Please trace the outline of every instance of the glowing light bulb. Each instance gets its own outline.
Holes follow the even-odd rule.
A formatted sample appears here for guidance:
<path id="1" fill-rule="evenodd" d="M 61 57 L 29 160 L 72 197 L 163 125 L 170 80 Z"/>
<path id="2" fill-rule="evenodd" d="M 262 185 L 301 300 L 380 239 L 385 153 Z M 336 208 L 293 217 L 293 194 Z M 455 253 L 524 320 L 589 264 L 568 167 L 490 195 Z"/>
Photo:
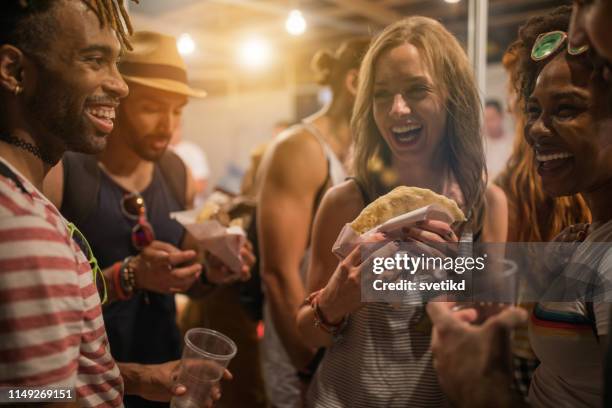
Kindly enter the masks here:
<path id="1" fill-rule="evenodd" d="M 443 0 L 447 3 L 453 4 L 458 3 L 462 0 Z"/>
<path id="2" fill-rule="evenodd" d="M 297 36 L 303 34 L 307 28 L 307 24 L 300 10 L 295 9 L 290 11 L 289 15 L 285 23 L 285 27 L 288 33 L 292 35 Z"/>
<path id="3" fill-rule="evenodd" d="M 180 54 L 185 56 L 193 53 L 196 47 L 195 43 L 190 35 L 185 33 L 178 38 L 177 43 L 177 47 Z"/>
<path id="4" fill-rule="evenodd" d="M 252 69 L 260 69 L 267 65 L 271 58 L 271 48 L 268 42 L 261 38 L 257 37 L 253 37 L 246 40 L 238 49 L 238 60 L 242 66 Z"/>

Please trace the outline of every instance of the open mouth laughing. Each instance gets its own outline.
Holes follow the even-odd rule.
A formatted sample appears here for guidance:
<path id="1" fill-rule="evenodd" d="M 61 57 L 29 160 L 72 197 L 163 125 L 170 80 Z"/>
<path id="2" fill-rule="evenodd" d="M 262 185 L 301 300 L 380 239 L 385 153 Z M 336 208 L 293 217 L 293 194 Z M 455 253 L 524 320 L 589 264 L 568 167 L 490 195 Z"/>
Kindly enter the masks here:
<path id="1" fill-rule="evenodd" d="M 407 123 L 409 124 L 398 125 L 391 127 L 390 130 L 393 137 L 399 147 L 406 147 L 414 145 L 419 140 L 422 133 L 423 126 L 418 124 L 412 123 Z"/>
<path id="2" fill-rule="evenodd" d="M 112 132 L 114 125 L 114 121 L 116 113 L 115 111 L 116 107 L 115 105 L 87 105 L 85 108 L 85 112 L 87 116 L 94 126 L 98 131 L 104 134 L 108 134 Z"/>
<path id="3" fill-rule="evenodd" d="M 536 158 L 538 165 L 538 171 L 540 175 L 544 175 L 549 174 L 554 171 L 556 172 L 560 170 L 564 167 L 572 163 L 574 156 L 568 152 L 558 150 L 556 151 L 551 150 L 543 151 L 536 150 Z"/>

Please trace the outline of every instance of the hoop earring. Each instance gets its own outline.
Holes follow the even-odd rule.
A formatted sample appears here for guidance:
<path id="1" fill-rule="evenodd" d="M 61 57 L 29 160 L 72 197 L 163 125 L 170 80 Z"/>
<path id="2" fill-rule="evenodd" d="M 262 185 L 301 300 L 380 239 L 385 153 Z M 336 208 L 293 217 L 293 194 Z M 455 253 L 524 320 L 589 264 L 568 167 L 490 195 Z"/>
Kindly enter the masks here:
<path id="1" fill-rule="evenodd" d="M 17 96 L 22 93 L 23 89 L 20 85 L 16 85 L 13 91 L 14 95 Z"/>

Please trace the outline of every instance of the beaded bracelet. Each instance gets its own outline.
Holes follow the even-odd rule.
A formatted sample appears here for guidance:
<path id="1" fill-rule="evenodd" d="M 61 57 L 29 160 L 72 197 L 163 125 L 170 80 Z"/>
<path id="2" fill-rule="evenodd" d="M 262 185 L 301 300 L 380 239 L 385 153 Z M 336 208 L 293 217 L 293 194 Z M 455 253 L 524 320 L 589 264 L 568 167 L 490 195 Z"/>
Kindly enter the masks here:
<path id="1" fill-rule="evenodd" d="M 307 297 L 304 302 L 304 305 L 309 305 L 313 309 L 314 317 L 314 325 L 327 333 L 332 335 L 335 339 L 343 331 L 347 324 L 348 320 L 347 316 L 344 316 L 340 322 L 336 323 L 332 323 L 327 320 L 323 314 L 320 308 L 319 303 L 319 296 L 322 290 L 317 290 L 319 291 L 314 292 Z"/>
<path id="2" fill-rule="evenodd" d="M 120 281 L 122 289 L 128 299 L 133 294 L 136 288 L 135 279 L 135 269 L 131 262 L 133 258 L 132 256 L 127 256 L 123 261 L 120 268 L 120 273 L 121 277 Z"/>

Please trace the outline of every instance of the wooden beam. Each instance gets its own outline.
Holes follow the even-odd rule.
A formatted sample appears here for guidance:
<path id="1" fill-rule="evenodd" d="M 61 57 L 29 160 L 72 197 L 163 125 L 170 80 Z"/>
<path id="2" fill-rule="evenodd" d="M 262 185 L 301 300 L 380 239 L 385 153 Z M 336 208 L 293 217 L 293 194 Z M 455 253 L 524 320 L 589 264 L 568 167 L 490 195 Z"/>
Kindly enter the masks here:
<path id="1" fill-rule="evenodd" d="M 155 31 L 163 33 L 177 37 L 185 31 L 183 27 L 170 25 L 169 22 L 162 18 L 151 18 L 141 14 L 133 13 L 131 16 L 133 26 L 136 31 L 140 31 L 144 30 Z M 190 31 L 190 34 L 199 47 L 203 47 L 210 52 L 224 52 L 230 45 L 227 36 L 218 35 L 202 30 L 197 30 L 195 31 Z"/>
<path id="2" fill-rule="evenodd" d="M 388 25 L 402 18 L 401 14 L 391 10 L 383 5 L 365 0 L 330 0 L 337 5 L 348 10 L 350 10 L 382 25 Z"/>
<path id="3" fill-rule="evenodd" d="M 424 0 L 383 0 L 382 3 L 385 6 L 406 6 L 422 2 Z"/>
<path id="4" fill-rule="evenodd" d="M 553 11 L 557 7 L 549 7 L 541 10 L 516 13 L 502 15 L 489 18 L 489 22 L 488 24 L 489 28 L 494 27 L 501 27 L 527 21 L 530 18 L 537 15 L 544 15 Z M 467 22 L 453 22 L 445 25 L 449 31 L 460 32 L 467 30 Z"/>

